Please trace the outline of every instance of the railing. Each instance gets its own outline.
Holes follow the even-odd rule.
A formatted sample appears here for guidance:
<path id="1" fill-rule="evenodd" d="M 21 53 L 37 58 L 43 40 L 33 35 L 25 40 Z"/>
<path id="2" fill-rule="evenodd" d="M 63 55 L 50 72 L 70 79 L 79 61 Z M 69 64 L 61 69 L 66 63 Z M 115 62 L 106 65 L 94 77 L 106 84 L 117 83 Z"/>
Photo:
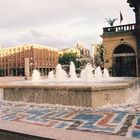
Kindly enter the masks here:
<path id="1" fill-rule="evenodd" d="M 123 25 L 117 26 L 107 27 L 103 28 L 103 35 L 117 33 L 119 33 L 132 31 L 136 29 L 136 24 L 126 24 L 128 25 Z"/>

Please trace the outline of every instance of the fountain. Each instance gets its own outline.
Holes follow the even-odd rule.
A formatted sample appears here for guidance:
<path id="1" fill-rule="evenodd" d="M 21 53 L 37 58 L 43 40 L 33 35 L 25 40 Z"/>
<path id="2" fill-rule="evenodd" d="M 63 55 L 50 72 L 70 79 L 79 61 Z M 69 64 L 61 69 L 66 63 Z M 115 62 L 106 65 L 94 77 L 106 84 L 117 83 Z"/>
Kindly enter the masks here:
<path id="1" fill-rule="evenodd" d="M 121 104 L 131 102 L 131 103 L 136 101 L 136 99 L 139 99 L 140 89 L 140 78 L 116 77 L 109 77 L 108 71 L 104 68 L 104 74 L 103 71 L 99 66 L 94 70 L 89 62 L 86 67 L 81 71 L 80 77 L 77 77 L 74 64 L 71 62 L 70 66 L 69 75 L 65 72 L 60 64 L 58 64 L 55 71 L 50 72 L 47 79 L 40 79 L 40 73 L 36 70 L 33 71 L 32 80 L 29 80 L 17 82 L 5 82 L 0 84 L 1 89 L 0 97 L 5 100 L 30 102 L 39 103 L 58 104 L 74 106 L 94 107 L 98 107 L 110 104 Z"/>
<path id="2" fill-rule="evenodd" d="M 56 81 L 62 82 L 66 80 L 67 76 L 66 72 L 63 70 L 60 64 L 58 64 L 56 68 L 56 73 L 55 77 Z"/>
<path id="3" fill-rule="evenodd" d="M 38 70 L 34 69 L 32 75 L 32 79 L 30 80 L 37 82 L 35 81 L 39 81 L 41 79 L 40 72 Z"/>
<path id="4" fill-rule="evenodd" d="M 75 66 L 73 62 L 70 62 L 70 70 L 69 75 L 72 80 L 76 80 L 77 78 L 77 76 L 75 70 Z"/>
<path id="5" fill-rule="evenodd" d="M 81 71 L 81 76 L 80 77 L 85 80 L 90 81 L 88 80 L 93 80 L 94 76 L 93 78 L 93 69 L 90 63 L 87 63 L 86 67 Z"/>
<path id="6" fill-rule="evenodd" d="M 95 70 L 95 79 L 98 79 L 109 78 L 109 73 L 107 69 L 105 68 L 104 67 L 104 72 L 102 74 L 102 71 L 99 65 Z"/>
<path id="7" fill-rule="evenodd" d="M 68 74 L 63 70 L 61 65 L 59 63 L 56 68 L 56 72 L 55 75 L 53 71 L 49 72 L 48 79 L 48 81 L 61 82 L 71 81 L 75 83 L 76 82 L 78 81 L 79 83 L 79 81 L 84 82 L 92 82 L 96 80 L 97 82 L 97 80 L 101 80 L 101 82 L 104 78 L 108 79 L 109 78 L 109 74 L 107 69 L 104 68 L 104 73 L 102 73 L 102 71 L 100 67 L 97 67 L 95 70 L 95 74 L 93 74 L 93 70 L 94 70 L 91 64 L 89 63 L 87 63 L 86 67 L 82 70 L 79 78 L 78 78 L 76 73 L 75 70 L 75 66 L 73 62 L 70 62 L 70 67 L 69 74 Z"/>
<path id="8" fill-rule="evenodd" d="M 52 71 L 50 71 L 48 75 L 48 80 L 53 81 L 55 80 L 54 72 Z"/>

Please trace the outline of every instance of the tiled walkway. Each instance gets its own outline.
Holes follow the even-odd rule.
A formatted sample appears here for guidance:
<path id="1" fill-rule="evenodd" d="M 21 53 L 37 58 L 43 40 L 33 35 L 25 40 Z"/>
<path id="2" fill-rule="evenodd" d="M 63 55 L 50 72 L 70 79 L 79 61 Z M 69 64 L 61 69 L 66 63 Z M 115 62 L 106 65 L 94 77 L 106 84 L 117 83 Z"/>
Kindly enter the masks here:
<path id="1" fill-rule="evenodd" d="M 3 102 L 1 100 L 0 105 L 0 120 L 12 121 L 17 122 L 27 123 L 37 125 L 42 125 L 48 127 L 58 128 L 65 129 L 69 129 L 81 131 L 87 131 L 99 133 L 103 133 L 111 135 L 118 135 L 122 136 L 140 138 L 140 104 L 128 105 L 118 107 L 102 108 L 96 110 L 88 108 L 79 108 L 49 105 L 43 105 L 25 104 L 21 103 Z"/>

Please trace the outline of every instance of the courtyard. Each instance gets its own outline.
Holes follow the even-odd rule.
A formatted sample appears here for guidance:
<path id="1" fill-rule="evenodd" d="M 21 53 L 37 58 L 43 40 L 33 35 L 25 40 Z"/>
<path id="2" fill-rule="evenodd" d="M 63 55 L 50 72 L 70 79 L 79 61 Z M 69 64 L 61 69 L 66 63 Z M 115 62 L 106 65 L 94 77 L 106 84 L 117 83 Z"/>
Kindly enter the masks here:
<path id="1" fill-rule="evenodd" d="M 0 124 L 5 124 L 0 126 L 0 129 L 3 130 L 14 131 L 13 129 L 17 127 L 16 131 L 22 131 L 23 128 L 21 126 L 27 125 L 27 127 L 29 130 L 28 132 L 32 134 L 32 129 L 37 127 L 43 131 L 38 133 L 42 137 L 44 132 L 48 139 L 48 134 L 52 129 L 56 131 L 51 134 L 54 139 L 56 134 L 60 131 L 59 135 L 61 135 L 62 139 L 66 139 L 65 136 L 65 131 L 72 133 L 71 136 L 75 133 L 81 134 L 80 140 L 81 140 L 82 135 L 88 136 L 94 134 L 100 137 L 109 136 L 110 139 L 115 139 L 116 135 L 118 139 L 129 138 L 131 139 L 140 138 L 140 104 L 134 102 L 130 104 L 128 103 L 116 105 L 107 105 L 100 107 L 93 108 L 91 107 L 84 107 L 68 106 L 56 104 L 45 104 L 29 103 L 18 101 L 19 102 L 2 100 L 0 102 Z M 1 82 L 6 84 L 7 82 L 12 81 L 12 83 L 18 83 L 26 81 L 23 77 L 1 77 L 0 80 Z M 86 139 L 92 139 L 92 136 L 89 136 L 89 138 L 83 138 Z M 25 134 L 25 130 L 21 133 Z M 35 137 L 37 132 L 36 131 L 34 135 Z M 76 136 L 73 136 L 76 140 Z M 31 79 L 29 76 L 29 81 Z M 58 139 L 58 136 L 55 138 Z M 46 77 L 41 77 L 44 78 Z M 15 87 L 16 89 L 16 84 Z"/>
<path id="2" fill-rule="evenodd" d="M 35 126 L 39 126 L 51 128 L 58 128 L 64 130 L 68 130 L 81 131 L 84 133 L 90 132 L 91 133 L 96 133 L 110 135 L 114 135 L 126 137 L 131 138 L 140 138 L 140 104 L 123 105 L 119 106 L 104 107 L 96 109 L 90 108 L 72 107 L 68 106 L 56 105 L 48 105 L 25 103 L 27 104 L 20 102 L 21 103 L 13 102 L 1 101 L 0 104 L 0 120 L 2 121 L 19 123 L 28 124 Z"/>

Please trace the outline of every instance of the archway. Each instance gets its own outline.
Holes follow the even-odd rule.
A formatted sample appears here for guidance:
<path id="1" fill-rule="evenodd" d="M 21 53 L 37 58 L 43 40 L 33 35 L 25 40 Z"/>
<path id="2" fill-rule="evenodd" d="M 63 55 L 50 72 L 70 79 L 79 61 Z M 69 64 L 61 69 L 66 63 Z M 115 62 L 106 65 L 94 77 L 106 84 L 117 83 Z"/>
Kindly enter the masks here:
<path id="1" fill-rule="evenodd" d="M 113 76 L 120 76 L 135 77 L 136 75 L 136 54 L 133 48 L 128 45 L 124 44 L 122 44 L 117 47 L 115 49 L 113 53 L 113 58 L 112 73 Z"/>

